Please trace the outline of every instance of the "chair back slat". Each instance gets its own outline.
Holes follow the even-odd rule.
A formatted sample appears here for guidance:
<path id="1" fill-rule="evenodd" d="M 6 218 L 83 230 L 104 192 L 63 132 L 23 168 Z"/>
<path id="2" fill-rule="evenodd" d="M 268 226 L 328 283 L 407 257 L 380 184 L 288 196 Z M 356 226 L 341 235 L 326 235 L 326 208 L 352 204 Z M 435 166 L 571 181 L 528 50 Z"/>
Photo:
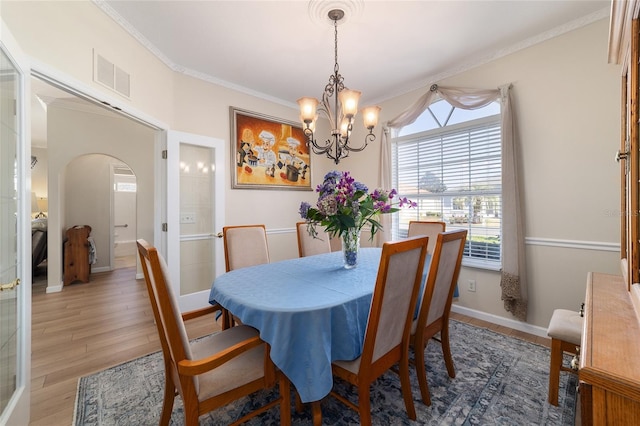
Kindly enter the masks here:
<path id="1" fill-rule="evenodd" d="M 362 358 L 362 366 L 373 363 L 404 342 L 408 345 L 408 340 L 411 328 L 412 317 L 422 277 L 422 271 L 427 250 L 428 237 L 423 236 L 414 238 L 383 244 L 382 252 L 378 274 L 372 298 L 370 314 L 366 330 Z"/>
<path id="2" fill-rule="evenodd" d="M 457 230 L 439 234 L 431 261 L 429 272 L 425 286 L 418 316 L 418 327 L 425 327 L 448 315 L 451 308 L 452 300 L 460 269 L 463 251 L 467 233 L 467 230 Z"/>
<path id="3" fill-rule="evenodd" d="M 298 245 L 299 257 L 302 257 L 331 252 L 331 248 L 329 234 L 320 228 L 316 237 L 310 235 L 307 229 L 307 222 L 297 222 L 296 226 Z"/>
<path id="4" fill-rule="evenodd" d="M 243 225 L 239 226 L 229 226 L 223 227 L 223 234 L 226 272 L 245 267 L 268 263 L 270 262 L 269 254 L 266 235 L 266 229 L 264 225 Z"/>
<path id="5" fill-rule="evenodd" d="M 446 228 L 446 223 L 439 221 L 435 222 L 429 221 L 410 221 L 408 229 L 408 238 L 414 237 L 420 235 L 425 235 L 429 237 L 428 253 L 431 254 L 433 253 L 437 241 L 437 237 L 439 233 L 445 232 Z"/>

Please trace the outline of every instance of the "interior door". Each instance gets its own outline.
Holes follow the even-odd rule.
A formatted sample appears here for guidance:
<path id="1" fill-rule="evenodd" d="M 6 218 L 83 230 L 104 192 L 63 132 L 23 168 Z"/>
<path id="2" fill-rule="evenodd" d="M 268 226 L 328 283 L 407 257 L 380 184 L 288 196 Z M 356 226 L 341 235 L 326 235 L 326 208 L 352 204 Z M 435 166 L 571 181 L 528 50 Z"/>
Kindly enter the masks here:
<path id="1" fill-rule="evenodd" d="M 0 285 L 0 425 L 23 425 L 29 422 L 30 382 L 29 372 L 30 362 L 31 269 L 30 244 L 28 238 L 30 227 L 30 184 L 29 175 L 30 153 L 28 117 L 28 110 L 25 106 L 29 91 L 29 69 L 16 44 L 4 24 L 0 23 L 2 38 L 0 42 Z"/>
<path id="2" fill-rule="evenodd" d="M 219 139 L 173 131 L 167 133 L 167 260 L 175 293 L 179 295 L 181 310 L 185 311 L 208 306 L 208 295 L 214 278 L 224 272 L 224 253 L 222 239 L 217 237 L 224 223 L 225 142 Z"/>

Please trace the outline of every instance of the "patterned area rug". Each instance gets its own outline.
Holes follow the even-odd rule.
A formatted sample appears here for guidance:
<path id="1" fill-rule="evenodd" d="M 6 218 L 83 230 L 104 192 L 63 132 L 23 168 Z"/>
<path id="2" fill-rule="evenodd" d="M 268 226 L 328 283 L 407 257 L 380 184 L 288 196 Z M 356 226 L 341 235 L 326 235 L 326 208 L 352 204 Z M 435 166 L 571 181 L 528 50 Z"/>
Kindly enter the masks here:
<path id="1" fill-rule="evenodd" d="M 413 393 L 418 422 L 408 421 L 401 393 L 399 379 L 395 373 L 388 372 L 371 386 L 373 425 L 476 425 L 574 425 L 577 379 L 573 375 L 561 374 L 559 407 L 546 403 L 550 352 L 548 348 L 455 321 L 451 321 L 451 346 L 457 378 L 451 379 L 447 375 L 439 343 L 432 341 L 427 348 L 428 379 L 431 393 L 432 404 L 429 408 L 421 402 L 415 370 L 411 368 Z M 74 425 L 158 425 L 162 404 L 164 379 L 162 355 L 157 352 L 79 379 Z M 271 397 L 270 392 L 262 392 L 201 417 L 200 426 L 226 425 Z M 322 401 L 323 423 L 327 425 L 359 425 L 359 416 L 333 398 L 329 397 Z M 279 410 L 275 408 L 249 422 L 250 425 L 275 424 L 279 423 Z M 292 408 L 292 425 L 312 425 L 310 410 L 298 414 Z M 183 425 L 182 401 L 177 396 L 170 425 Z M 333 386 L 339 393 L 351 395 L 355 403 L 358 395 L 350 385 L 338 382 Z"/>

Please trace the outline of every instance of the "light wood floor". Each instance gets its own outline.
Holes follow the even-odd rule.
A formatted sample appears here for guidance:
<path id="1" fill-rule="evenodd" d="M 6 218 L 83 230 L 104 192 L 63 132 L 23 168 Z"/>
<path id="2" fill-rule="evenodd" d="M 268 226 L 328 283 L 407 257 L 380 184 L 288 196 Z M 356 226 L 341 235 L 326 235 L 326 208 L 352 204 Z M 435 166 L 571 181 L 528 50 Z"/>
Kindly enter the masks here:
<path id="1" fill-rule="evenodd" d="M 78 378 L 161 349 L 144 281 L 135 279 L 135 266 L 111 272 L 92 274 L 90 283 L 77 283 L 64 287 L 63 292 L 46 294 L 44 281 L 34 283 L 32 314 L 32 356 L 31 425 L 55 426 L 60 425 L 68 426 L 72 423 Z M 549 340 L 457 314 L 451 314 L 456 320 L 491 329 L 511 336 L 550 346 Z M 217 324 L 212 324 L 210 318 L 191 320 L 187 325 L 189 337 L 194 338 L 220 329 Z"/>
<path id="2" fill-rule="evenodd" d="M 111 272 L 92 274 L 90 283 L 75 283 L 64 287 L 63 292 L 46 294 L 46 282 L 34 283 L 32 307 L 32 336 L 31 425 L 53 426 L 61 425 L 67 426 L 72 424 L 78 378 L 161 349 L 144 281 L 135 279 L 136 267 L 129 267 Z M 219 328 L 210 318 L 190 320 L 187 325 L 189 337 L 193 338 L 213 332 Z"/>

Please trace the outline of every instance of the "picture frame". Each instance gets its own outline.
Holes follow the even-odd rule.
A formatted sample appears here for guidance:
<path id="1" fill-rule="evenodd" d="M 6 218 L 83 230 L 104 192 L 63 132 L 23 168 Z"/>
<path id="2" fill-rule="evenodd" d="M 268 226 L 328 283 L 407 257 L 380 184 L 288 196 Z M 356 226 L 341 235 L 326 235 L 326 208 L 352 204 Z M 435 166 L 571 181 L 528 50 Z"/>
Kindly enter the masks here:
<path id="1" fill-rule="evenodd" d="M 312 190 L 311 181 L 311 153 L 306 141 L 306 137 L 300 124 L 258 113 L 230 107 L 231 137 L 231 151 L 232 189 L 255 189 Z"/>

